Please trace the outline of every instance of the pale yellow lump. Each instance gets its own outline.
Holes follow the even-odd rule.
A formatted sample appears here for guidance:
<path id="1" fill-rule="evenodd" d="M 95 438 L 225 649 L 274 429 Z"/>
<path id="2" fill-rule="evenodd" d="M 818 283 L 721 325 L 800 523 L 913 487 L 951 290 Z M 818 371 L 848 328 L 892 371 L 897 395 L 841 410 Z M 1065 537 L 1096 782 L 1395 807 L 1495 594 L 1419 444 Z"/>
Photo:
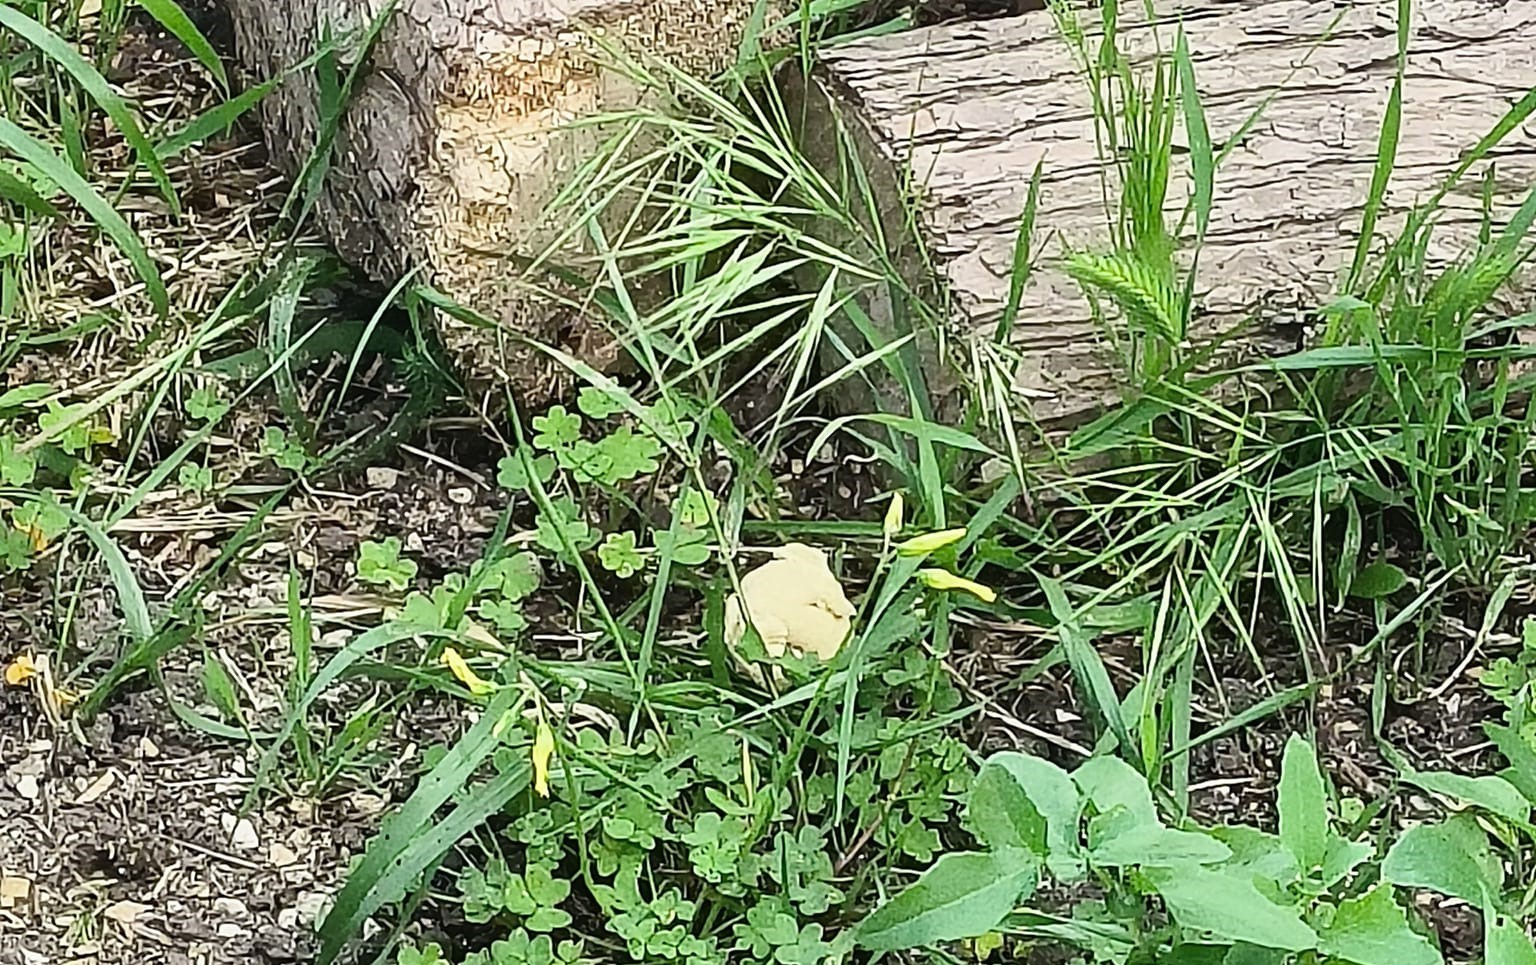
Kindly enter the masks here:
<path id="1" fill-rule="evenodd" d="M 779 657 L 787 648 L 803 654 L 813 654 L 825 661 L 835 657 L 847 637 L 855 610 L 830 568 L 824 551 L 799 543 L 789 543 L 772 551 L 774 558 L 749 572 L 741 578 L 741 594 L 733 594 L 726 600 L 724 633 L 728 647 L 739 657 L 739 645 L 745 634 L 748 612 L 770 656 Z"/>

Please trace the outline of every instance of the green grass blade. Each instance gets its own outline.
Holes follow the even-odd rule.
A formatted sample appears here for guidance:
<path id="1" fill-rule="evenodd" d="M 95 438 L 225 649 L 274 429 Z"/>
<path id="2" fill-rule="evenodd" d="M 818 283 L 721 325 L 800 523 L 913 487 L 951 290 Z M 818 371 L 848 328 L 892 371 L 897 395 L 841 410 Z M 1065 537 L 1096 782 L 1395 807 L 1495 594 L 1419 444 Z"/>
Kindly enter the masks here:
<path id="1" fill-rule="evenodd" d="M 86 536 L 101 555 L 124 616 L 124 622 L 133 641 L 141 645 L 155 633 L 144 594 L 126 558 L 116 543 L 96 522 L 69 506 L 60 506 L 61 510 Z"/>
<path id="2" fill-rule="evenodd" d="M 192 146 L 226 129 L 253 107 L 280 84 L 283 78 L 278 77 L 254 86 L 227 100 L 223 101 L 199 115 L 161 142 L 155 149 L 156 156 L 162 159 L 174 158 Z"/>
<path id="3" fill-rule="evenodd" d="M 59 36 L 13 7 L 0 4 L 0 26 L 11 31 L 30 43 L 69 74 L 109 117 L 146 167 L 168 203 L 173 214 L 180 215 L 180 206 L 175 190 L 165 169 L 128 106 L 96 69 Z"/>
<path id="4" fill-rule="evenodd" d="M 138 5 L 187 47 L 208 72 L 213 76 L 223 90 L 228 90 L 228 81 L 222 61 L 210 43 L 185 12 L 174 0 L 138 0 Z"/>
<path id="5" fill-rule="evenodd" d="M 1175 57 L 1193 176 L 1193 209 L 1196 220 L 1197 245 L 1205 236 L 1213 204 L 1215 161 L 1206 117 L 1198 89 L 1194 69 L 1185 34 L 1181 30 L 1178 35 Z"/>
<path id="6" fill-rule="evenodd" d="M 167 159 L 178 156 L 188 148 L 228 128 L 292 75 L 310 69 L 322 59 L 333 54 L 341 44 L 340 40 L 333 39 L 319 45 L 313 53 L 273 77 L 213 106 L 164 139 L 156 148 L 157 157 Z"/>
<path id="7" fill-rule="evenodd" d="M 1038 205 L 1044 157 L 1037 162 L 1032 174 L 1024 207 L 1016 234 L 1010 270 L 1008 297 L 993 340 L 999 344 L 1007 344 L 1015 325 L 1024 290 L 1031 275 L 1033 266 L 1030 257 L 1031 245 Z"/>
<path id="8" fill-rule="evenodd" d="M 1397 0 L 1397 54 L 1395 75 L 1379 137 L 1377 156 L 1368 196 L 1363 210 L 1360 231 L 1345 291 L 1354 292 L 1368 259 L 1378 220 L 1395 163 L 1400 134 L 1403 86 L 1411 24 L 1412 0 Z"/>
<path id="9" fill-rule="evenodd" d="M 160 274 L 137 235 L 110 203 L 103 198 L 65 161 L 8 119 L 0 117 L 0 147 L 10 151 L 30 163 L 57 184 L 87 212 L 124 253 L 145 285 L 151 301 L 162 318 L 169 312 L 169 298 Z M 0 6 L 0 13 L 8 9 Z"/>
<path id="10" fill-rule="evenodd" d="M 44 217 L 57 217 L 59 213 L 51 203 L 37 194 L 30 184 L 14 175 L 5 168 L 0 167 L 0 198 L 14 203 L 27 210 Z"/>
<path id="11" fill-rule="evenodd" d="M 1130 759 L 1137 747 L 1131 741 L 1119 699 L 1103 662 L 1067 598 L 1061 584 L 1055 580 L 1040 575 L 1039 584 L 1046 595 L 1053 615 L 1058 621 L 1058 633 L 1074 673 L 1086 695 L 1119 743 L 1121 754 Z"/>
<path id="12" fill-rule="evenodd" d="M 249 809 L 285 746 L 299 728 L 314 703 L 326 689 L 358 661 L 376 650 L 415 636 L 428 636 L 438 632 L 401 621 L 376 627 L 353 638 L 325 663 L 287 708 L 281 725 L 257 765 L 255 776 L 242 808 Z"/>
<path id="13" fill-rule="evenodd" d="M 385 903 L 402 897 L 417 875 L 463 835 L 500 808 L 528 781 L 528 769 L 511 769 L 480 788 L 435 827 L 431 820 L 441 806 L 466 786 L 474 772 L 502 742 L 502 733 L 516 718 L 516 706 L 524 696 L 521 690 L 508 688 L 495 693 L 475 724 L 422 780 L 396 813 L 384 821 L 318 929 L 322 944 L 316 965 L 332 965 L 349 940 L 359 932 L 365 919 Z"/>

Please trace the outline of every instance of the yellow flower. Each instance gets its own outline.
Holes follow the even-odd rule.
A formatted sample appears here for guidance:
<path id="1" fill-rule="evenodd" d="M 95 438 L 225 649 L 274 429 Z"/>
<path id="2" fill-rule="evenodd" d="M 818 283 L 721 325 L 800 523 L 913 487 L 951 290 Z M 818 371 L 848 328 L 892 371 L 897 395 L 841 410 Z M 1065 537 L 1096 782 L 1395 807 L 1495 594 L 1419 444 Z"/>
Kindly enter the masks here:
<path id="1" fill-rule="evenodd" d="M 897 545 L 897 553 L 902 556 L 920 556 L 934 552 L 963 538 L 967 532 L 965 528 L 953 528 L 940 531 L 932 532 L 913 537 Z"/>
<path id="2" fill-rule="evenodd" d="M 939 590 L 961 590 L 972 594 L 988 603 L 995 602 L 997 595 L 994 589 L 939 568 L 924 568 L 917 572 L 918 578 L 929 588 Z"/>
<path id="3" fill-rule="evenodd" d="M 892 492 L 891 499 L 883 523 L 883 534 L 888 539 L 893 537 L 900 532 L 904 521 L 904 501 L 901 491 Z"/>
<path id="4" fill-rule="evenodd" d="M 555 749 L 553 734 L 547 723 L 541 720 L 537 725 L 536 734 L 532 749 L 532 760 L 535 790 L 542 797 L 549 797 L 548 782 L 551 758 Z"/>
<path id="5" fill-rule="evenodd" d="M 13 686 L 19 686 L 25 683 L 37 674 L 37 669 L 32 657 L 26 654 L 19 656 L 11 663 L 6 668 L 4 676 L 6 683 Z"/>
<path id="6" fill-rule="evenodd" d="M 441 662 L 448 667 L 456 678 L 467 687 L 471 694 L 477 696 L 486 696 L 495 690 L 494 686 L 476 675 L 461 655 L 453 647 L 447 647 L 441 657 Z"/>

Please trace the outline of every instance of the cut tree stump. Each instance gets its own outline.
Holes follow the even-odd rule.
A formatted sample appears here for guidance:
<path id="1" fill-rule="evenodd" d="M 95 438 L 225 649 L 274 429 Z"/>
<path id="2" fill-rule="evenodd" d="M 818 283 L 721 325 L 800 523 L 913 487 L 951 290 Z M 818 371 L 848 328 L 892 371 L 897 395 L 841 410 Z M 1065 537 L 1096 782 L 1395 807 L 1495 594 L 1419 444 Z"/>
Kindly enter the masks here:
<path id="1" fill-rule="evenodd" d="M 834 177 L 839 161 L 834 118 L 851 129 L 854 149 L 879 190 L 887 238 L 911 237 L 901 185 L 908 172 L 915 185 L 918 232 L 934 267 L 907 283 L 936 285 L 946 306 L 949 362 L 969 365 L 969 349 L 991 340 L 1007 298 L 1015 236 L 1036 162 L 1044 159 L 1035 243 L 1051 235 L 1022 301 L 1010 343 L 1020 358 L 1014 381 L 1021 406 L 1041 425 L 1071 425 L 1116 397 L 1113 357 L 1081 289 L 1059 269 L 1065 247 L 1103 251 L 1109 245 L 1088 84 L 1048 12 L 1007 19 L 946 25 L 839 45 L 822 53 L 808 85 L 793 71 L 782 76 L 787 92 L 809 108 L 800 143 L 808 158 Z M 1299 330 L 1292 324 L 1333 296 L 1352 256 L 1376 158 L 1378 133 L 1396 69 L 1395 2 L 1192 0 L 1158 10 L 1182 16 L 1213 143 L 1219 150 L 1267 96 L 1274 99 L 1216 173 L 1214 209 L 1197 275 L 1195 337 L 1251 321 L 1255 350 L 1276 351 L 1275 332 Z M 1424 199 L 1536 81 L 1536 0 L 1423 0 L 1415 3 L 1397 165 L 1378 230 L 1378 249 L 1395 235 L 1409 206 Z M 1485 165 L 1479 164 L 1447 196 L 1428 256 L 1438 264 L 1464 255 L 1477 243 Z M 1494 149 L 1493 224 L 1500 225 L 1536 183 L 1536 126 L 1528 123 Z M 1172 51 L 1177 27 L 1168 19 L 1151 26 L 1122 1 L 1121 44 L 1137 67 L 1146 67 L 1156 46 Z M 1190 187 L 1187 152 L 1175 155 L 1167 208 L 1175 225 Z M 1097 20 L 1082 19 L 1092 52 L 1100 41 Z M 1529 277 L 1515 280 L 1522 301 Z"/>
<path id="2" fill-rule="evenodd" d="M 341 123 L 315 216 L 340 256 L 387 285 L 410 269 L 460 303 L 511 331 L 562 347 L 600 369 L 614 361 L 615 343 L 592 318 L 530 296 L 517 285 L 516 257 L 537 257 L 559 227 L 558 217 L 544 218 L 546 207 L 599 142 L 603 133 L 593 126 L 573 128 L 569 122 L 632 106 L 641 99 L 637 85 L 608 65 L 593 32 L 635 55 L 658 55 L 695 74 L 710 76 L 732 64 L 753 12 L 753 0 L 401 0 L 379 38 Z M 314 53 L 324 36 L 360 32 L 383 5 L 379 0 L 226 0 L 242 65 L 258 79 L 272 77 Z M 499 391 L 504 385 L 535 405 L 562 389 L 559 368 L 540 354 L 485 329 L 442 316 L 443 340 L 472 388 Z M 316 144 L 319 110 L 314 71 L 296 73 L 262 103 L 268 153 L 287 174 L 296 174 Z M 354 48 L 337 57 L 343 73 L 358 56 Z M 783 13 L 770 3 L 769 22 Z"/>

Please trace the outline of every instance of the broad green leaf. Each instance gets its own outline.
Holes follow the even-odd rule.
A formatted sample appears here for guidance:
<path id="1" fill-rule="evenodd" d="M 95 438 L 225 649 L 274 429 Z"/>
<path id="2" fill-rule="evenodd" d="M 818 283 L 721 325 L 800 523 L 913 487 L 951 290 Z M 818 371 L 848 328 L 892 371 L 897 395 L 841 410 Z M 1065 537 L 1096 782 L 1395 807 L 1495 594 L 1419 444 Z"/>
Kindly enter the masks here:
<path id="1" fill-rule="evenodd" d="M 0 394 L 0 410 L 22 406 L 45 398 L 53 393 L 53 387 L 45 383 L 27 383 L 10 389 Z"/>
<path id="2" fill-rule="evenodd" d="M 1174 869 L 1159 868 L 1146 870 L 1146 876 L 1168 907 L 1169 911 L 1182 927 L 1206 931 L 1229 940 L 1246 942 L 1263 947 L 1299 951 L 1317 947 L 1317 936 L 1293 909 L 1276 904 L 1263 896 L 1248 879 L 1193 866 Z"/>
<path id="3" fill-rule="evenodd" d="M 1160 824 L 1153 798 L 1145 777 L 1120 757 L 1105 755 L 1092 758 L 1082 763 L 1072 774 L 1072 778 L 1100 814 L 1107 814 L 1120 806 L 1136 824 L 1149 825 Z"/>
<path id="4" fill-rule="evenodd" d="M 1079 832 L 1082 803 L 1077 787 L 1068 773 L 1049 761 L 1022 752 L 1004 751 L 993 754 L 985 763 L 971 792 L 970 809 L 973 821 L 981 834 L 981 818 L 977 802 L 978 794 L 1002 804 L 1012 794 L 997 786 L 982 790 L 990 782 L 1010 782 L 1045 824 L 1045 864 L 1055 876 L 1064 880 L 1075 880 L 1082 872 Z M 1006 833 L 1002 828 L 991 828 L 981 836 L 990 848 L 996 849 L 1003 846 Z"/>
<path id="5" fill-rule="evenodd" d="M 1090 853 L 1090 863 L 1097 867 L 1156 866 L 1168 867 L 1186 864 L 1213 864 L 1227 860 L 1233 854 L 1226 845 L 1205 833 L 1179 830 L 1157 825 L 1138 825 L 1099 843 Z"/>
<path id="6" fill-rule="evenodd" d="M 1223 867 L 1228 874 L 1245 875 L 1284 887 L 1296 881 L 1302 875 L 1299 862 L 1289 848 L 1285 846 L 1278 836 L 1244 825 L 1213 827 L 1208 833 L 1231 848 L 1232 856 Z"/>
<path id="7" fill-rule="evenodd" d="M 1225 965 L 1226 956 L 1231 946 L 1224 944 L 1208 944 L 1184 943 L 1176 946 L 1167 953 L 1158 957 L 1158 965 Z"/>
<path id="8" fill-rule="evenodd" d="M 14 175 L 4 167 L 0 167 L 0 199 L 9 200 L 34 213 L 46 217 L 58 217 L 58 211 L 48 200 L 40 196 L 30 183 Z"/>
<path id="9" fill-rule="evenodd" d="M 1021 899 L 1033 893 L 1040 877 L 1037 857 L 1026 851 L 1002 851 L 989 853 L 955 852 L 943 855 L 915 883 L 878 908 L 857 927 L 856 939 L 861 946 L 876 951 L 893 951 L 980 936 L 996 928 Z"/>
<path id="10" fill-rule="evenodd" d="M 361 929 L 364 921 L 386 903 L 399 901 L 422 873 L 458 841 L 530 784 L 531 767 L 515 767 L 478 786 L 449 814 L 438 822 L 433 819 L 444 803 L 463 792 L 472 775 L 502 742 L 502 733 L 516 717 L 522 699 L 514 687 L 493 695 L 478 720 L 418 784 L 411 796 L 385 820 L 336 897 L 333 905 L 317 929 L 322 942 L 316 961 L 321 965 L 333 965 L 345 946 Z"/>
<path id="11" fill-rule="evenodd" d="M 1283 755 L 1278 796 L 1280 838 L 1296 857 L 1304 869 L 1309 871 L 1322 865 L 1326 857 L 1328 841 L 1328 815 L 1326 793 L 1314 751 L 1310 743 L 1298 735 L 1292 734 L 1288 740 Z"/>
<path id="12" fill-rule="evenodd" d="M 1427 888 L 1483 906 L 1487 895 L 1500 893 L 1503 883 L 1502 867 L 1490 849 L 1487 836 L 1470 815 L 1459 815 L 1439 824 L 1417 826 L 1407 830 L 1390 848 L 1383 862 L 1381 872 L 1383 880 L 1405 887 Z"/>
<path id="13" fill-rule="evenodd" d="M 1043 858 L 1047 855 L 1047 823 L 1019 782 L 1003 765 L 993 759 L 983 765 L 971 788 L 966 810 L 966 815 L 979 840 L 990 849 L 1023 849 Z"/>
<path id="14" fill-rule="evenodd" d="M 1230 947 L 1221 965 L 1283 965 L 1289 956 L 1285 951 L 1257 946 L 1245 943 L 1240 943 Z"/>
<path id="15" fill-rule="evenodd" d="M 1485 965 L 1536 965 L 1536 949 L 1525 929 L 1519 922 L 1495 913 L 1491 908 L 1484 911 L 1485 933 Z"/>
<path id="16" fill-rule="evenodd" d="M 1408 768 L 1403 768 L 1403 780 L 1432 792 L 1442 794 L 1467 804 L 1475 805 L 1512 821 L 1523 822 L 1529 817 L 1531 804 L 1517 788 L 1504 778 L 1492 775 L 1472 776 L 1443 771 L 1421 772 Z"/>
<path id="17" fill-rule="evenodd" d="M 1536 752 L 1518 731 L 1511 727 L 1485 722 L 1482 728 L 1511 766 L 1500 773 L 1503 777 L 1520 790 L 1529 802 L 1536 802 Z"/>
<path id="18" fill-rule="evenodd" d="M 1442 965 L 1442 956 L 1426 937 L 1413 931 L 1402 908 L 1395 902 L 1392 885 L 1382 883 L 1359 898 L 1346 900 L 1339 904 L 1332 921 L 1318 930 L 1320 951 L 1358 965 Z"/>
<path id="19" fill-rule="evenodd" d="M 1376 850 L 1369 843 L 1352 841 L 1339 835 L 1330 833 L 1327 851 L 1322 866 L 1323 883 L 1327 887 L 1331 887 L 1343 880 L 1358 866 L 1371 858 Z"/>
<path id="20" fill-rule="evenodd" d="M 1057 632 L 1078 685 L 1121 747 L 1128 752 L 1133 745 L 1116 690 L 1100 655 L 1093 642 L 1093 634 L 1083 626 L 1081 618 L 1068 599 L 1062 584 L 1036 572 L 1038 583 L 1046 596 L 1053 617 L 1058 621 Z"/>
<path id="21" fill-rule="evenodd" d="M 1352 583 L 1350 591 L 1352 596 L 1364 599 L 1381 599 L 1392 595 L 1407 585 L 1407 577 L 1401 568 L 1383 560 L 1376 560 L 1358 571 Z"/>

